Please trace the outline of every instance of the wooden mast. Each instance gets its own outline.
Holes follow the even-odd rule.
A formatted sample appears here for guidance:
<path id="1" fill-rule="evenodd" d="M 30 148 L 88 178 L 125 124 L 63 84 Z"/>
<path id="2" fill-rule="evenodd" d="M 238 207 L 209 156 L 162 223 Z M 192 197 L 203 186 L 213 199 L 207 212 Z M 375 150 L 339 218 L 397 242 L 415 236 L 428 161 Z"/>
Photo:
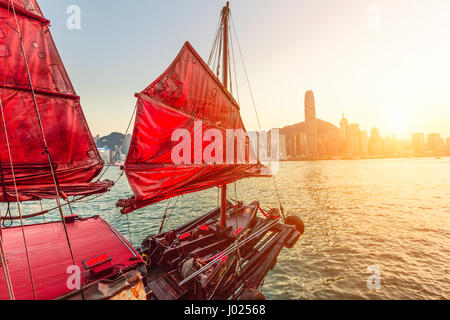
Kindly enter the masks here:
<path id="1" fill-rule="evenodd" d="M 229 17 L 230 11 L 229 6 L 229 2 L 227 2 L 225 7 L 222 10 L 222 15 L 223 37 L 223 66 L 222 83 L 225 88 L 228 89 L 228 76 L 229 68 L 228 61 L 229 25 Z M 220 218 L 219 225 L 221 230 L 226 229 L 227 225 L 226 221 L 227 205 L 227 186 L 223 185 L 221 189 L 221 199 Z"/>

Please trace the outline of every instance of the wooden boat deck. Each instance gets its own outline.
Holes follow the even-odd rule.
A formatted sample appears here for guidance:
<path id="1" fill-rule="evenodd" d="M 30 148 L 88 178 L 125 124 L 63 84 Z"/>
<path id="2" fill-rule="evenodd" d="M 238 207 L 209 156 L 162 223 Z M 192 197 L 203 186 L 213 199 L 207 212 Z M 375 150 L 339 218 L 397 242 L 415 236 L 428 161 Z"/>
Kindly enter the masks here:
<path id="1" fill-rule="evenodd" d="M 208 214 L 172 231 L 180 239 L 171 245 L 166 241 L 167 233 L 154 237 L 147 252 L 155 252 L 149 271 L 148 288 L 152 294 L 152 299 L 164 300 L 193 299 L 238 299 L 246 289 L 258 289 L 268 272 L 276 266 L 277 257 L 284 246 L 291 247 L 297 242 L 301 235 L 296 229 L 279 221 L 256 216 L 259 206 L 258 201 L 247 206 L 235 207 L 229 206 L 227 221 L 228 231 L 226 236 L 217 231 L 217 221 L 220 209 L 213 210 Z M 252 234 L 252 239 L 240 247 L 238 256 L 236 251 L 232 251 L 215 264 L 221 268 L 211 268 L 203 274 L 210 279 L 216 279 L 207 285 L 210 289 L 205 289 L 205 296 L 201 295 L 198 290 L 192 290 L 194 279 L 182 284 L 183 279 L 179 270 L 179 266 L 186 257 L 186 253 L 199 258 L 205 264 L 209 261 L 236 244 L 245 240 Z M 238 267 L 240 272 L 236 273 Z M 198 234 L 193 237 L 194 233 Z"/>
<path id="2" fill-rule="evenodd" d="M 127 271 L 134 268 L 143 263 L 142 258 L 129 242 L 110 225 L 98 216 L 86 219 L 67 219 L 67 228 L 73 251 L 76 264 L 81 269 L 81 280 L 86 284 L 102 279 L 108 278 L 117 274 L 121 271 Z M 67 287 L 67 282 L 72 273 L 67 273 L 69 267 L 73 265 L 62 222 L 57 222 L 24 226 L 36 295 L 36 299 L 55 299 L 72 291 Z M 31 284 L 22 234 L 22 230 L 19 226 L 11 228 L 3 229 L 3 237 L 4 247 L 16 299 L 25 300 L 34 299 Z M 84 260 L 96 257 L 106 253 L 111 259 L 92 269 L 87 269 L 83 264 Z M 0 271 L 0 300 L 9 299 L 2 269 Z"/>

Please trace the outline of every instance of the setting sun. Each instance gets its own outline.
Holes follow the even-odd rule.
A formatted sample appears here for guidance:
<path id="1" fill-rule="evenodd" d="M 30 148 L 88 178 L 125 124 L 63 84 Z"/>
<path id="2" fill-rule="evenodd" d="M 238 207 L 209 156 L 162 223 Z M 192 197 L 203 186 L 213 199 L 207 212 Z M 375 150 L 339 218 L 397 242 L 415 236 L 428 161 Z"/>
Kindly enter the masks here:
<path id="1" fill-rule="evenodd" d="M 329 310 L 335 313 L 336 300 L 450 300 L 450 169 L 450 41 L 450 0 L 316 0 L 214 0 L 136 0 L 127 2 L 106 0 L 0 0 L 0 300 L 150 300 L 153 309 L 167 317 L 211 318 L 282 317 L 280 311 L 303 314 L 305 303 L 282 305 L 284 300 L 331 300 L 330 308 L 312 306 L 315 313 Z M 263 300 L 283 300 L 274 305 Z"/>
<path id="2" fill-rule="evenodd" d="M 399 111 L 395 111 L 390 114 L 390 118 L 388 120 L 389 128 L 389 132 L 387 133 L 391 133 L 396 135 L 403 136 L 407 135 L 409 132 L 409 126 L 407 116 L 405 112 Z"/>

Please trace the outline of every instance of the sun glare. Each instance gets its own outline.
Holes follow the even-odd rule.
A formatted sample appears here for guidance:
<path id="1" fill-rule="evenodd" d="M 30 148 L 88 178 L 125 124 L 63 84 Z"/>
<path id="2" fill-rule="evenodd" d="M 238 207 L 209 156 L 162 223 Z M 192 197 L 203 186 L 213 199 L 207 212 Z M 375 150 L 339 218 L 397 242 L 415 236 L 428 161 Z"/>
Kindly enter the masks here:
<path id="1" fill-rule="evenodd" d="M 388 121 L 390 133 L 401 136 L 409 134 L 408 133 L 408 122 L 407 115 L 405 112 L 397 111 L 396 112 L 392 112 L 389 117 Z"/>

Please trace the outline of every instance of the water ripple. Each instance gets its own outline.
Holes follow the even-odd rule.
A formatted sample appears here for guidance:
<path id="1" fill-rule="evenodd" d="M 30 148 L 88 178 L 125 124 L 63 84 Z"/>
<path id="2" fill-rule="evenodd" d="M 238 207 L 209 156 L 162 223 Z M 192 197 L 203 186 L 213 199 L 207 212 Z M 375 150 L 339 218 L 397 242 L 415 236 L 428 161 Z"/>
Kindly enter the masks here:
<path id="1" fill-rule="evenodd" d="M 284 206 L 288 213 L 302 217 L 306 226 L 306 233 L 293 250 L 282 250 L 275 269 L 269 273 L 264 286 L 264 292 L 269 299 L 450 299 L 450 183 L 450 161 L 446 158 L 441 160 L 431 159 L 414 159 L 342 161 L 298 162 L 283 162 L 276 178 Z M 117 199 L 130 196 L 131 192 L 125 178 L 111 192 L 100 198 L 87 203 L 79 203 L 74 206 L 75 213 L 84 216 L 100 215 L 109 221 L 122 233 L 128 237 L 128 227 L 126 217 L 121 217 L 115 203 Z M 172 228 L 195 218 L 217 205 L 217 188 L 181 197 L 174 214 L 168 217 L 167 228 Z M 158 231 L 167 201 L 132 213 L 129 218 L 133 244 L 137 246 L 144 237 Z M 259 199 L 264 208 L 277 206 L 277 200 L 271 179 L 252 179 L 237 183 L 237 198 L 246 202 Z M 373 291 L 368 289 L 366 283 L 369 276 L 367 267 L 377 265 L 381 271 L 381 289 Z M 29 204 L 24 206 L 24 213 L 39 211 L 39 205 Z M 112 168 L 107 177 L 112 180 L 119 174 L 118 168 Z M 46 219 L 57 219 L 57 213 L 52 213 Z M 230 196 L 234 199 L 234 188 L 230 186 Z"/>

